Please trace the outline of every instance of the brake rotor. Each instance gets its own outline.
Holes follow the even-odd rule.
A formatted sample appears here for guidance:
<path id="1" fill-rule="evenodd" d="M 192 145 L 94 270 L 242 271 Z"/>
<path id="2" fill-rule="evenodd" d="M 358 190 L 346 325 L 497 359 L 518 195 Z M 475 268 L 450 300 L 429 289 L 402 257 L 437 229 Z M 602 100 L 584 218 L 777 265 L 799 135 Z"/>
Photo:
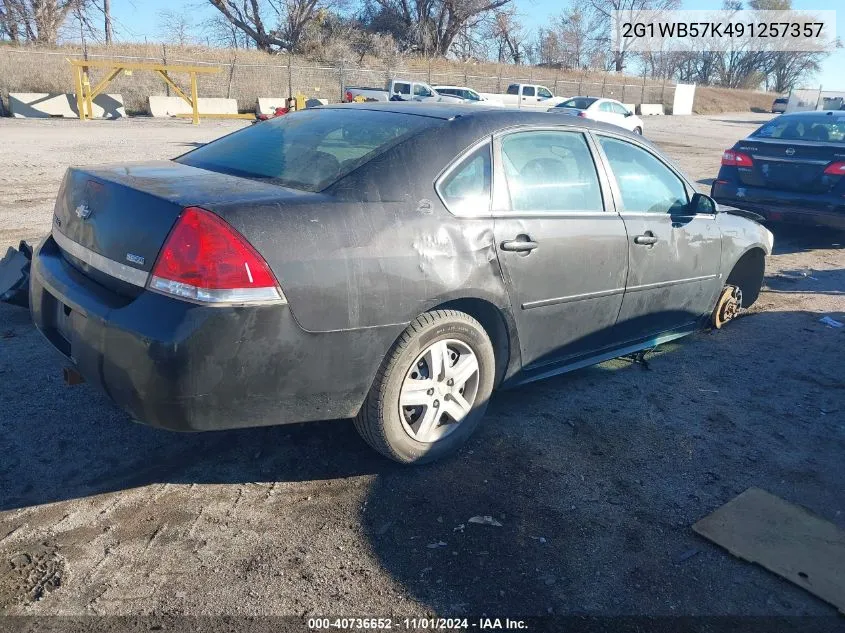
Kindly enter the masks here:
<path id="1" fill-rule="evenodd" d="M 712 315 L 712 324 L 716 329 L 720 329 L 729 321 L 735 318 L 742 308 L 742 291 L 736 286 L 729 285 L 724 288 L 717 303 Z"/>

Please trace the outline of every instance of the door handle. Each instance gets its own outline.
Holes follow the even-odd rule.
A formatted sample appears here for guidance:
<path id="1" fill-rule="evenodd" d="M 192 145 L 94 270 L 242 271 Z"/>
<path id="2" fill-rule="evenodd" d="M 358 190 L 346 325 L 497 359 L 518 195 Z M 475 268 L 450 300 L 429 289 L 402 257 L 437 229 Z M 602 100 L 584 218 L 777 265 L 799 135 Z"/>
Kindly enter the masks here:
<path id="1" fill-rule="evenodd" d="M 536 242 L 529 239 L 516 239 L 512 240 L 501 242 L 501 249 L 505 251 L 528 253 L 539 247 L 539 244 Z M 528 236 L 519 236 L 523 238 Z"/>
<path id="2" fill-rule="evenodd" d="M 659 239 L 648 230 L 644 235 L 639 235 L 634 238 L 635 244 L 644 245 L 650 246 L 655 244 Z"/>

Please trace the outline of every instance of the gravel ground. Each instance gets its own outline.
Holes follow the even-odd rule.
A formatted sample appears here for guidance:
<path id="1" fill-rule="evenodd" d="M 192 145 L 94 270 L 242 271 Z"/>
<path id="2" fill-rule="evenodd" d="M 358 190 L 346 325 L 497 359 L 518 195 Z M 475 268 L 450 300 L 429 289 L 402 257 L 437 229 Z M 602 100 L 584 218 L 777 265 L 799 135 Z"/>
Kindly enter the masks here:
<path id="1" fill-rule="evenodd" d="M 845 235 L 776 228 L 776 253 L 767 263 L 767 288 L 753 309 L 722 331 L 695 335 L 662 348 L 650 358 L 650 370 L 618 360 L 493 396 L 486 422 L 459 457 L 423 468 L 405 469 L 379 458 L 362 443 L 349 421 L 183 436 L 136 425 L 91 386 L 66 387 L 61 380 L 62 360 L 33 329 L 26 311 L 2 304 L 0 310 L 0 610 L 9 614 L 438 614 L 443 615 L 648 614 L 833 615 L 835 610 L 797 587 L 704 541 L 689 526 L 750 486 L 762 487 L 845 528 L 845 332 L 818 323 L 823 314 L 845 321 Z M 112 122 L 24 121 L 1 119 L 0 131 L 4 152 L 0 174 L 0 247 L 47 232 L 53 202 L 65 165 L 171 157 L 238 127 L 242 123 L 128 121 Z M 647 133 L 707 189 L 723 150 L 768 117 L 744 115 L 647 119 Z M 468 523 L 477 515 L 492 515 L 501 526 Z"/>

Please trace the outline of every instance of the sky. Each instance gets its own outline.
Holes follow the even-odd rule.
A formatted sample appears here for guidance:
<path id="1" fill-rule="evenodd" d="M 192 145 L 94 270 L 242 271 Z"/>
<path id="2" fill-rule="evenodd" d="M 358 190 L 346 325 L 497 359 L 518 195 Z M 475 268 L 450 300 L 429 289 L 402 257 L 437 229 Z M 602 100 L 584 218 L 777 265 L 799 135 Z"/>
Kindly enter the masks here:
<path id="1" fill-rule="evenodd" d="M 217 11 L 205 0 L 111 0 L 117 40 L 155 41 L 159 39 L 157 25 L 157 14 L 164 10 L 189 13 L 194 21 L 201 22 Z M 547 26 L 549 16 L 559 14 L 565 5 L 565 0 L 514 0 L 524 25 L 531 30 Z M 845 90 L 845 49 L 838 49 L 824 61 L 821 73 L 806 82 L 807 88 L 821 85 L 830 90 Z M 845 4 L 840 0 L 793 0 L 793 8 L 800 10 L 834 10 L 838 9 L 836 31 L 838 36 L 845 41 Z M 721 0 L 682 0 L 682 8 L 690 10 L 721 8 Z"/>

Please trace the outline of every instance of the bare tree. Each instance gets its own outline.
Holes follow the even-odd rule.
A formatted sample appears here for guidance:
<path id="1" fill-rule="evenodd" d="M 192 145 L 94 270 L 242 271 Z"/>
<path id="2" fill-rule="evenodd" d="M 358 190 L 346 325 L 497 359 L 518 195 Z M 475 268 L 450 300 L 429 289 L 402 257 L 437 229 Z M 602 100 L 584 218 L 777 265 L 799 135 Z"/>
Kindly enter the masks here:
<path id="1" fill-rule="evenodd" d="M 59 30 L 66 21 L 72 10 L 84 8 L 87 4 L 86 0 L 0 0 L 0 28 L 3 35 L 14 41 L 27 41 L 42 44 L 56 45 Z"/>
<path id="2" fill-rule="evenodd" d="M 510 62 L 518 65 L 523 63 L 526 59 L 528 35 L 518 19 L 514 8 L 494 12 L 493 22 L 490 36 L 496 44 L 497 59 L 499 63 Z"/>
<path id="3" fill-rule="evenodd" d="M 374 16 L 374 23 L 391 24 L 390 31 L 398 41 L 405 43 L 406 48 L 417 51 L 425 55 L 442 56 L 448 54 L 459 35 L 469 26 L 479 23 L 481 19 L 510 4 L 513 0 L 372 0 L 371 12 Z"/>
<path id="4" fill-rule="evenodd" d="M 344 0 L 209 0 L 209 2 L 232 24 L 246 35 L 258 49 L 268 52 L 276 52 L 280 50 L 298 50 L 307 27 L 311 22 L 325 17 L 328 11 L 339 8 L 343 5 Z M 268 15 L 272 15 L 275 27 L 268 27 L 267 23 Z"/>
<path id="5" fill-rule="evenodd" d="M 164 10 L 157 13 L 157 20 L 159 31 L 161 32 L 163 41 L 181 46 L 186 46 L 195 42 L 195 38 L 193 34 L 197 27 L 186 12 L 179 12 Z"/>
<path id="6" fill-rule="evenodd" d="M 625 46 L 625 40 L 617 35 L 615 43 L 610 37 L 611 17 L 614 11 L 628 12 L 635 21 L 637 15 L 644 11 L 658 11 L 662 12 L 677 9 L 680 5 L 680 0 L 587 0 L 585 9 L 591 14 L 590 18 L 598 30 L 602 33 L 601 40 L 613 48 L 612 53 L 613 68 L 618 72 L 623 72 L 629 53 L 629 45 Z"/>

